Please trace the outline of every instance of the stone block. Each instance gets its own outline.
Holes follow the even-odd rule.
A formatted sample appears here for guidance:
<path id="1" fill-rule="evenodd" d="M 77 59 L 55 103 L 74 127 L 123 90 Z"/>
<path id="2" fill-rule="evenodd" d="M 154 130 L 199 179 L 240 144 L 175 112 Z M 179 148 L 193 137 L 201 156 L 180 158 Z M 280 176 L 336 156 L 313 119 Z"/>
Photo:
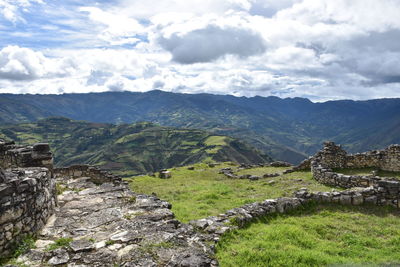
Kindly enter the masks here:
<path id="1" fill-rule="evenodd" d="M 352 200 L 352 204 L 355 205 L 359 205 L 363 204 L 364 200 L 363 196 L 360 194 L 355 194 L 354 196 L 353 194 Z"/>
<path id="2" fill-rule="evenodd" d="M 167 179 L 172 177 L 172 175 L 170 171 L 166 170 L 163 170 L 159 172 L 159 178 L 163 179 Z"/>
<path id="3" fill-rule="evenodd" d="M 340 203 L 343 204 L 352 204 L 352 199 L 350 195 L 348 195 L 342 194 L 340 197 Z"/>

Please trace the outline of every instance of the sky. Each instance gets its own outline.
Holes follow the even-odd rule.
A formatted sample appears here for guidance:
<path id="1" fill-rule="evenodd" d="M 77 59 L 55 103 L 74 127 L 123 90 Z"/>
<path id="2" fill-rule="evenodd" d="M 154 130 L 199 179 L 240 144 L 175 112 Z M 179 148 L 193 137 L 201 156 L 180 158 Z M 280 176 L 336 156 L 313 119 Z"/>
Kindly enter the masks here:
<path id="1" fill-rule="evenodd" d="M 315 101 L 342 99 L 362 100 L 366 99 L 400 97 L 400 0 L 145 0 L 0 0 L 0 93 L 58 94 L 115 91 L 128 91 L 143 92 L 153 90 L 161 90 L 170 92 L 226 94 L 249 97 L 254 96 L 305 97 Z"/>

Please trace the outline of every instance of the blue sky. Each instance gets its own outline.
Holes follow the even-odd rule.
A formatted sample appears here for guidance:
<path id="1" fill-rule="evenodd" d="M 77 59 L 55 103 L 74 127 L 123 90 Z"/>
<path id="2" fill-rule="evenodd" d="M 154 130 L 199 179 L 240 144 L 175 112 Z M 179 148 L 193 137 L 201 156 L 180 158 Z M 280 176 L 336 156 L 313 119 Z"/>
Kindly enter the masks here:
<path id="1" fill-rule="evenodd" d="M 174 92 L 229 94 L 240 96 L 273 95 L 284 97 L 307 97 L 315 101 L 335 99 L 365 99 L 389 97 L 400 97 L 400 7 L 400 0 L 180 0 L 116 0 L 112 1 L 42 0 L 0 0 L 0 93 L 53 93 L 123 91 L 147 91 L 156 89 Z"/>

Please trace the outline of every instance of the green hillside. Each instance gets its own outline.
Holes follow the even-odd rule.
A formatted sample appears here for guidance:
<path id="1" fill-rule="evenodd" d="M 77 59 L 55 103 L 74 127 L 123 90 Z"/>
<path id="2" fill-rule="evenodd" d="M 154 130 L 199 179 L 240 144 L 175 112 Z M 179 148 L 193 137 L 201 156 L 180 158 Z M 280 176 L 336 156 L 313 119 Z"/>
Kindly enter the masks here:
<path id="1" fill-rule="evenodd" d="M 30 122 L 51 116 L 61 116 L 79 120 L 103 123 L 130 123 L 147 121 L 165 126 L 207 130 L 217 135 L 224 135 L 243 140 L 277 160 L 283 160 L 296 163 L 313 154 L 319 149 L 323 141 L 331 140 L 341 144 L 350 152 L 362 152 L 374 149 L 380 149 L 394 143 L 400 143 L 400 99 L 380 99 L 364 101 L 355 101 L 345 100 L 314 103 L 304 98 L 252 97 L 237 97 L 226 95 L 194 94 L 182 94 L 157 91 L 151 91 L 145 93 L 121 92 L 51 95 L 22 95 L 0 94 L 0 124 Z"/>
<path id="2" fill-rule="evenodd" d="M 232 161 L 242 163 L 262 163 L 272 160 L 267 156 L 262 154 L 249 145 L 230 137 L 216 135 L 200 130 L 163 127 L 147 122 L 117 125 L 100 123 L 92 123 L 81 121 L 75 121 L 64 118 L 50 118 L 34 123 L 0 126 L 0 138 L 16 141 L 23 144 L 32 144 L 36 142 L 49 142 L 54 152 L 56 166 L 65 166 L 82 163 L 97 165 L 123 175 L 130 175 L 148 173 L 175 166 L 180 166 L 205 161 Z"/>

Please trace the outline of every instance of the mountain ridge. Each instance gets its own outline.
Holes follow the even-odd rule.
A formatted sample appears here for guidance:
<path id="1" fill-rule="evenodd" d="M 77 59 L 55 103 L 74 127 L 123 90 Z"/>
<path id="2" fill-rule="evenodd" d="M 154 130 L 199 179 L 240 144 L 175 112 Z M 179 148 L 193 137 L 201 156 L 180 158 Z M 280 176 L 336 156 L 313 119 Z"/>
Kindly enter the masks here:
<path id="1" fill-rule="evenodd" d="M 155 172 L 165 168 L 187 165 L 204 161 L 232 161 L 240 163 L 265 163 L 270 162 L 271 158 L 257 151 L 252 147 L 236 139 L 225 136 L 212 134 L 202 130 L 167 127 L 160 126 L 147 122 L 116 125 L 105 123 L 97 123 L 71 120 L 67 118 L 57 117 L 52 117 L 34 123 L 0 126 L 0 137 L 9 141 L 13 140 L 27 145 L 39 142 L 49 142 L 54 151 L 56 166 L 67 166 L 75 164 L 94 164 L 126 176 Z"/>
<path id="2" fill-rule="evenodd" d="M 143 93 L 131 92 L 113 92 L 78 94 L 46 95 L 24 95 L 0 94 L 0 124 L 30 122 L 51 116 L 62 116 L 78 120 L 113 123 L 131 123 L 139 121 L 150 121 L 161 125 L 205 130 L 242 139 L 277 159 L 296 163 L 316 152 L 323 141 L 330 140 L 343 144 L 351 152 L 360 152 L 384 147 L 391 143 L 399 143 L 400 139 L 397 133 L 400 115 L 400 99 L 394 98 L 367 100 L 340 100 L 315 103 L 306 98 L 281 98 L 273 96 L 237 97 L 230 95 L 194 94 L 171 93 L 157 90 Z M 16 107 L 14 103 L 20 103 L 22 107 Z"/>

